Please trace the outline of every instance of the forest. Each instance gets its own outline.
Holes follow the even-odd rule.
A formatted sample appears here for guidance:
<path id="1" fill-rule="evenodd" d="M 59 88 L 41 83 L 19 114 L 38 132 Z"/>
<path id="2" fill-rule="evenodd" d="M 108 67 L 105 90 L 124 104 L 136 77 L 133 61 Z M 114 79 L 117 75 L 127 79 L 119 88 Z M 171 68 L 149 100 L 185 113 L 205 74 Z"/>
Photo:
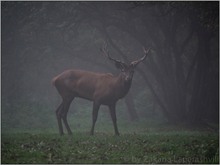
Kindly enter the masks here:
<path id="1" fill-rule="evenodd" d="M 128 154 L 126 159 L 112 153 L 104 155 L 105 159 L 98 158 L 87 162 L 87 156 L 83 150 L 91 153 L 88 147 L 83 149 L 75 143 L 80 142 L 84 145 L 89 142 L 91 150 L 102 145 L 99 141 L 103 141 L 104 148 L 112 147 L 112 151 L 117 150 L 118 145 L 129 145 L 134 140 L 132 145 L 140 147 L 144 144 L 148 144 L 153 148 L 144 150 L 149 153 L 161 153 L 159 156 L 169 158 L 172 154 L 169 142 L 170 140 L 179 143 L 178 139 L 184 143 L 179 146 L 182 150 L 176 151 L 180 159 L 187 155 L 182 153 L 188 150 L 188 155 L 203 155 L 210 159 L 203 161 L 191 158 L 190 161 L 180 161 L 180 163 L 212 163 L 211 159 L 219 154 L 218 144 L 219 122 L 219 1 L 206 1 L 198 2 L 192 1 L 182 2 L 166 1 L 162 2 L 144 1 L 98 1 L 94 2 L 84 1 L 57 1 L 27 2 L 17 1 L 11 2 L 1 1 L 1 114 L 2 152 L 2 163 L 162 163 L 178 163 L 178 159 L 170 162 L 166 159 L 160 160 L 154 155 L 148 159 L 137 154 L 142 149 L 137 147 L 136 156 Z M 70 145 L 75 145 L 83 152 L 74 152 L 77 158 L 65 160 L 57 157 L 59 150 L 51 150 L 52 142 L 62 145 L 57 147 L 64 157 L 70 157 L 71 153 L 65 154 L 70 150 L 74 150 L 64 142 L 69 141 L 69 137 L 60 138 L 55 112 L 62 99 L 51 82 L 54 77 L 68 69 L 79 69 L 101 73 L 110 73 L 117 76 L 120 72 L 116 69 L 113 63 L 104 56 L 100 50 L 106 42 L 112 58 L 128 63 L 144 56 L 143 48 L 150 48 L 149 56 L 135 69 L 131 87 L 127 95 L 117 103 L 116 111 L 119 130 L 122 134 L 119 140 L 114 139 L 112 122 L 108 110 L 105 106 L 101 106 L 95 130 L 97 134 L 93 138 L 88 135 L 92 122 L 92 102 L 78 98 L 74 100 L 68 113 L 68 120 L 73 132 L 72 138 L 76 136 Z M 30 154 L 39 149 L 42 153 L 37 155 L 38 160 L 30 160 L 20 159 L 25 149 Z M 164 152 L 159 144 L 164 141 L 168 143 Z M 97 149 L 92 155 L 100 154 L 104 152 Z M 17 146 L 17 156 L 14 152 L 13 146 Z M 138 136 L 140 141 L 135 141 L 133 136 Z M 104 143 L 109 140 L 113 146 Z M 175 134 L 180 134 L 184 140 Z M 28 140 L 23 144 L 22 139 Z M 211 148 L 203 144 L 210 144 Z M 218 159 L 213 162 L 218 163 Z"/>

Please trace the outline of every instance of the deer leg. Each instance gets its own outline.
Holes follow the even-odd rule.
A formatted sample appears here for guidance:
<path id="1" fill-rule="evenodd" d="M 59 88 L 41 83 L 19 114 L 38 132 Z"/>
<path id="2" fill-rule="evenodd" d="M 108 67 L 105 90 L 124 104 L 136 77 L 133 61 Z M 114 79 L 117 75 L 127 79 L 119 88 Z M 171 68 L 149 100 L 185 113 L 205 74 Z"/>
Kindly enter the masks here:
<path id="1" fill-rule="evenodd" d="M 67 121 L 67 112 L 63 117 L 63 121 L 69 135 L 72 135 L 72 132 Z"/>
<path id="2" fill-rule="evenodd" d="M 60 135 L 61 135 L 65 134 L 63 133 L 63 129 L 61 119 L 61 112 L 63 108 L 63 101 L 59 106 L 56 111 L 56 115 L 58 123 L 59 131 Z"/>
<path id="3" fill-rule="evenodd" d="M 110 112 L 114 127 L 115 133 L 115 135 L 119 136 L 119 132 L 117 126 L 117 119 L 116 115 L 115 104 L 110 106 L 109 105 Z"/>
<path id="4" fill-rule="evenodd" d="M 66 128 L 69 135 L 73 134 L 72 133 L 72 132 L 67 121 L 67 114 L 71 103 L 73 99 L 69 99 L 71 100 L 64 101 L 64 105 L 62 111 L 62 116 L 63 122 Z"/>
<path id="5" fill-rule="evenodd" d="M 98 114 L 98 109 L 99 111 L 100 104 L 94 102 L 93 105 L 93 115 L 92 113 L 93 117 L 92 115 L 93 119 L 92 126 L 90 134 L 93 135 L 94 135 L 94 129 Z"/>

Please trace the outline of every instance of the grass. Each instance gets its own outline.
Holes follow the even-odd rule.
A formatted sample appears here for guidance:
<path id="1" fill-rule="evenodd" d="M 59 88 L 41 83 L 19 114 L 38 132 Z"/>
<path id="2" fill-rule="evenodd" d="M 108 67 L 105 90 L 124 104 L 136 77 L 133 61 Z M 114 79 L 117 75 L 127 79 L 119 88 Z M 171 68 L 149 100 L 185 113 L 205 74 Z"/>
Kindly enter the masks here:
<path id="1" fill-rule="evenodd" d="M 95 136 L 91 136 L 85 132 L 76 132 L 71 136 L 65 135 L 61 137 L 57 134 L 53 133 L 43 133 L 39 134 L 23 133 L 8 133 L 2 134 L 1 141 L 2 139 L 1 163 L 9 163 L 13 164 L 18 163 L 29 163 L 27 164 L 36 163 L 61 163 L 65 164 L 69 163 L 73 164 L 74 163 L 111 163 L 109 164 L 118 163 L 162 163 L 207 163 L 209 164 L 214 163 L 219 164 L 219 139 L 218 134 L 209 132 L 181 131 L 169 131 L 167 132 L 152 132 L 136 134 L 138 133 L 123 133 L 118 138 L 111 133 L 103 132 L 96 132 Z"/>
<path id="2" fill-rule="evenodd" d="M 146 117 L 149 109 L 146 108 L 146 113 L 142 113 L 141 117 L 139 121 L 133 122 L 128 121 L 127 111 L 122 105 L 118 107 L 117 115 L 118 121 L 118 127 L 121 134 L 119 137 L 113 135 L 114 129 L 108 109 L 104 107 L 100 110 L 98 120 L 95 127 L 95 136 L 90 136 L 88 132 L 91 129 L 92 117 L 91 105 L 81 102 L 80 109 L 76 103 L 71 109 L 75 109 L 75 111 L 70 112 L 68 116 L 68 121 L 73 132 L 72 136 L 65 135 L 61 137 L 58 133 L 57 123 L 54 110 L 43 107 L 28 105 L 19 106 L 14 108 L 14 113 L 9 109 L 5 109 L 2 114 L 1 137 L 1 163 L 19 164 L 48 164 L 60 164 L 74 164 L 81 163 L 88 164 L 97 163 L 95 164 L 103 163 L 108 164 L 121 163 L 131 164 L 140 163 L 144 164 L 153 163 L 173 163 L 177 164 L 206 163 L 206 164 L 219 163 L 219 143 L 218 126 L 214 125 L 214 129 L 200 128 L 194 128 L 184 125 L 171 125 L 158 115 L 149 117 Z"/>
<path id="3" fill-rule="evenodd" d="M 127 116 L 119 113 L 118 118 L 118 127 L 121 134 L 119 137 L 114 136 L 114 131 L 111 119 L 108 112 L 104 109 L 100 111 L 98 120 L 96 124 L 94 137 L 88 134 L 91 127 L 91 111 L 86 109 L 82 111 L 76 111 L 68 116 L 70 126 L 73 132 L 72 136 L 65 135 L 61 137 L 58 133 L 57 122 L 55 116 L 48 115 L 43 121 L 39 116 L 33 114 L 29 114 L 32 118 L 25 117 L 21 118 L 17 117 L 17 120 L 3 117 L 1 140 L 1 163 L 6 164 L 33 164 L 53 164 L 77 164 L 82 163 L 86 164 L 101 163 L 109 164 L 120 163 L 132 164 L 139 163 L 145 164 L 152 163 L 173 163 L 177 164 L 184 163 L 207 163 L 205 164 L 219 163 L 219 136 L 217 131 L 202 129 L 190 129 L 183 125 L 171 125 L 160 120 L 150 119 L 141 119 L 137 122 L 131 122 L 126 120 Z"/>

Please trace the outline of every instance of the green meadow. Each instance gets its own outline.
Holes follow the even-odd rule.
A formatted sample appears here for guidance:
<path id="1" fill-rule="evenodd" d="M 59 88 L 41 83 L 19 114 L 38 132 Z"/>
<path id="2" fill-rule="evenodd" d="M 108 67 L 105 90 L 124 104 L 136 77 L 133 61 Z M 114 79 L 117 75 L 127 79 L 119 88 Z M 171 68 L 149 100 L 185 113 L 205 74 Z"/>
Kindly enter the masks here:
<path id="1" fill-rule="evenodd" d="M 1 154 L 2 164 L 11 163 L 13 164 L 18 163 L 47 163 L 58 163 L 67 164 L 82 163 L 86 164 L 95 163 L 106 163 L 110 164 L 119 163 L 136 163 L 140 164 L 155 163 L 171 163 L 180 164 L 196 163 L 219 164 L 219 138 L 218 134 L 212 131 L 200 131 L 181 129 L 178 130 L 173 127 L 158 125 L 157 127 L 146 129 L 142 128 L 138 128 L 139 124 L 137 123 L 133 124 L 129 130 L 121 124 L 121 135 L 116 137 L 113 133 L 113 128 L 110 129 L 110 126 L 102 127 L 102 123 L 97 124 L 97 128 L 94 136 L 90 136 L 88 131 L 85 132 L 83 128 L 75 130 L 72 136 L 67 135 L 61 136 L 59 134 L 52 131 L 44 132 L 28 131 L 30 132 L 11 132 L 3 133 L 1 137 Z"/>

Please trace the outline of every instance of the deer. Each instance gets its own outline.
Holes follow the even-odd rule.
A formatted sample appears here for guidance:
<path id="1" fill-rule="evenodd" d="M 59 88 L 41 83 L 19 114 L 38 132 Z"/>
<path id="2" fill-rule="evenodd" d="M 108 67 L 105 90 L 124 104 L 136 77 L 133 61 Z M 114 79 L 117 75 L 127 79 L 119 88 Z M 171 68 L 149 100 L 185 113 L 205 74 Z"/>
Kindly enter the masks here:
<path id="1" fill-rule="evenodd" d="M 119 135 L 117 124 L 116 111 L 116 105 L 117 101 L 123 98 L 128 92 L 131 86 L 134 71 L 138 64 L 145 60 L 148 54 L 149 54 L 150 48 L 147 50 L 143 48 L 144 52 L 144 56 L 137 60 L 133 61 L 128 64 L 119 60 L 113 58 L 109 55 L 109 51 L 107 49 L 107 43 L 100 50 L 104 56 L 111 61 L 115 63 L 116 68 L 120 70 L 120 73 L 116 76 L 110 73 L 99 73 L 88 71 L 81 70 L 77 69 L 72 69 L 66 70 L 57 76 L 52 79 L 52 83 L 56 88 L 59 94 L 62 98 L 62 102 L 56 110 L 56 114 L 60 136 L 64 134 L 62 123 L 63 122 L 69 135 L 73 134 L 72 133 L 67 120 L 67 115 L 71 102 L 77 97 L 88 100 L 93 102 L 92 119 L 92 125 L 90 135 L 94 135 L 94 130 L 97 119 L 99 109 L 101 105 L 109 106 L 110 113 L 114 128 L 115 135 Z"/>

